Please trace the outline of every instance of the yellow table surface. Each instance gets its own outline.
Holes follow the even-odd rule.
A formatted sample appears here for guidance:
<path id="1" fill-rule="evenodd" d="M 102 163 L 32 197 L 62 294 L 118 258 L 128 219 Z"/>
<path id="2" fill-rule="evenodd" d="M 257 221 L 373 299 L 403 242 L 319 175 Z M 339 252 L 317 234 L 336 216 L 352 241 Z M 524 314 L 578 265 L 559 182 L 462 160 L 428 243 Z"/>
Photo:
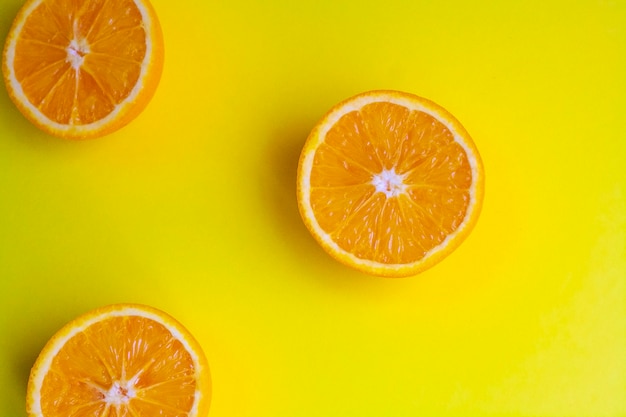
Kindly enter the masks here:
<path id="1" fill-rule="evenodd" d="M 166 310 L 187 326 L 206 350 L 214 385 L 210 417 L 391 416 L 626 416 L 626 2 L 617 0 L 439 1 L 413 0 L 358 1 L 280 0 L 226 2 L 153 0 L 165 35 L 166 61 L 159 89 L 147 109 L 127 127 L 102 139 L 68 142 L 42 134 L 21 116 L 2 87 L 0 98 L 0 416 L 25 416 L 25 387 L 30 367 L 47 339 L 70 319 L 97 306 L 118 302 L 141 302 Z M 476 229 L 457 251 L 435 267 L 413 278 L 387 279 L 362 275 L 334 261 L 314 242 L 298 215 L 295 193 L 296 161 L 307 134 L 323 113 L 340 100 L 369 89 L 398 89 L 424 96 L 444 106 L 464 124 L 480 149 L 487 175 L 484 207 Z M 0 32 L 3 41 L 22 0 L 0 0 Z"/>

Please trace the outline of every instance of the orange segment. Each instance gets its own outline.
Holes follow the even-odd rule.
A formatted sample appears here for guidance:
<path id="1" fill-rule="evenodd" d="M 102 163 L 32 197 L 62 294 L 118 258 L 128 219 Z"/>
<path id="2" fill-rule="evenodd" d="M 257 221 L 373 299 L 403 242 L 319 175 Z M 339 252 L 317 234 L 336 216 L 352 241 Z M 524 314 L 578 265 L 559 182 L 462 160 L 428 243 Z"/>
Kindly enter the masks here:
<path id="1" fill-rule="evenodd" d="M 3 57 L 4 80 L 11 98 L 22 113 L 44 131 L 57 136 L 71 138 L 97 137 L 115 131 L 128 123 L 142 111 L 155 92 L 163 67 L 163 40 L 158 19 L 148 0 L 90 0 L 79 2 L 71 0 L 28 0 L 17 15 L 6 42 Z"/>
<path id="2" fill-rule="evenodd" d="M 199 345 L 183 326 L 165 313 L 149 307 L 137 305 L 112 305 L 90 312 L 76 319 L 62 328 L 45 346 L 32 369 L 27 390 L 27 410 L 30 417 L 90 416 L 120 416 L 131 415 L 137 417 L 158 415 L 168 417 L 190 417 L 207 414 L 210 400 L 210 379 L 206 359 Z"/>
<path id="3" fill-rule="evenodd" d="M 482 201 L 484 177 L 481 159 L 469 134 L 453 116 L 436 104 L 414 95 L 395 91 L 371 91 L 354 97 L 335 106 L 315 127 L 304 145 L 298 168 L 298 203 L 303 220 L 317 241 L 335 258 L 356 269 L 376 275 L 391 276 L 413 275 L 433 265 L 453 251 L 470 232 L 478 217 Z"/>

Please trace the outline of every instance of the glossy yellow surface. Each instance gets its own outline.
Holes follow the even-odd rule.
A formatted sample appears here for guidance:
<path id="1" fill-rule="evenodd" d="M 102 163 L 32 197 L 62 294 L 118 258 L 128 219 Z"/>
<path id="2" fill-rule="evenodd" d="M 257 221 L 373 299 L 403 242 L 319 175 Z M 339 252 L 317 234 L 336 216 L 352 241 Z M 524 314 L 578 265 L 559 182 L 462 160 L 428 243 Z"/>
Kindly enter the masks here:
<path id="1" fill-rule="evenodd" d="M 74 143 L 46 136 L 24 119 L 0 89 L 0 369 L 0 415 L 25 416 L 25 390 L 29 369 L 46 340 L 67 321 L 94 307 L 115 302 L 140 302 L 163 309 L 186 325 L 203 346 L 211 365 L 214 388 L 210 417 L 235 416 L 626 416 L 626 87 L 626 2 L 610 0 L 451 1 L 389 0 L 380 2 L 289 0 L 222 2 L 153 0 L 165 35 L 165 67 L 159 90 L 143 114 L 123 130 L 101 139 Z M 451 111 L 473 136 L 486 166 L 486 192 L 482 215 L 473 233 L 454 254 L 420 276 L 404 279 L 378 279 L 349 270 L 326 255 L 304 228 L 295 201 L 295 173 L 300 150 L 313 124 L 335 103 L 362 91 L 381 88 L 403 90 L 429 98 Z M 0 35 L 4 40 L 21 0 L 0 0 Z"/>

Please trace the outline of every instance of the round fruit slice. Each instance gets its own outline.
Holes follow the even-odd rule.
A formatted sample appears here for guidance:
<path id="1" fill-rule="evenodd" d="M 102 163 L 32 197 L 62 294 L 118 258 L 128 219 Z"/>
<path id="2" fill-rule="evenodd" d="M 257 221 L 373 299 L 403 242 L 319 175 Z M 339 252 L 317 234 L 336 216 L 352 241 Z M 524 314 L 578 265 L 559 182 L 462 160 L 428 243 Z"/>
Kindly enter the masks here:
<path id="1" fill-rule="evenodd" d="M 148 0 L 28 0 L 18 13 L 9 32 L 3 54 L 3 71 L 5 83 L 10 97 L 25 117 L 47 133 L 64 138 L 92 138 L 110 133 L 129 123 L 144 109 L 156 90 L 163 67 L 163 37 L 157 17 Z"/>
<path id="2" fill-rule="evenodd" d="M 206 416 L 210 404 L 211 385 L 207 361 L 199 344 L 183 326 L 164 312 L 146 306 L 130 304 L 120 304 L 100 308 L 74 319 L 54 335 L 42 350 L 31 371 L 27 389 L 27 412 L 30 417 L 102 416 L 165 417 L 183 417 Z"/>
<path id="3" fill-rule="evenodd" d="M 467 132 L 453 116 L 437 104 L 415 95 L 396 91 L 370 91 L 341 102 L 329 111 L 314 128 L 305 143 L 298 165 L 297 196 L 300 213 L 308 229 L 325 250 L 336 259 L 355 269 L 375 275 L 395 277 L 414 275 L 432 266 L 453 251 L 468 235 L 478 219 L 483 197 L 484 183 L 483 167 L 477 148 Z"/>

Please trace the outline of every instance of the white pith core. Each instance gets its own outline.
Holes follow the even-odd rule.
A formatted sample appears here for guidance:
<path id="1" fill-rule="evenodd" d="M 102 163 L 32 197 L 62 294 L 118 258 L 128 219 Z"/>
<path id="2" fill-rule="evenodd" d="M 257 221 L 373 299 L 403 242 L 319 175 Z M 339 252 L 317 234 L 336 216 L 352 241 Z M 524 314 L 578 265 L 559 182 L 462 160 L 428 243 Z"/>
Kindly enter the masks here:
<path id="1" fill-rule="evenodd" d="M 373 176 L 372 183 L 374 185 L 377 192 L 381 192 L 385 194 L 387 198 L 395 197 L 406 192 L 406 186 L 404 182 L 404 176 L 396 173 L 393 167 L 390 170 L 384 169 L 378 174 Z"/>
<path id="2" fill-rule="evenodd" d="M 74 70 L 78 71 L 83 64 L 85 55 L 90 52 L 89 46 L 85 39 L 81 39 L 73 38 L 70 43 L 66 49 L 67 53 L 66 61 L 69 62 Z"/>
<path id="3" fill-rule="evenodd" d="M 114 381 L 109 390 L 104 393 L 105 397 L 104 401 L 108 404 L 115 406 L 119 406 L 128 404 L 132 399 L 136 397 L 137 393 L 136 394 L 135 386 L 138 375 L 127 381 Z"/>

